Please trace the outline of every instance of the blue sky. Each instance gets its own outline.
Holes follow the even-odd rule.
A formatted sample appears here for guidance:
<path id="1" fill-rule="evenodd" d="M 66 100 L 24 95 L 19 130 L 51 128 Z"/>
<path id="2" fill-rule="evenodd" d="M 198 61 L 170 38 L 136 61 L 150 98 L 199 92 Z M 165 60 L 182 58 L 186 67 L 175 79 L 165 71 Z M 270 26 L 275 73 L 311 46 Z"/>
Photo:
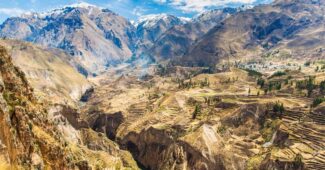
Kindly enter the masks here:
<path id="1" fill-rule="evenodd" d="M 187 17 L 191 17 L 196 14 L 208 9 L 227 7 L 226 6 L 236 7 L 244 4 L 249 5 L 254 5 L 262 3 L 268 3 L 272 0 L 0 0 L 0 24 L 7 18 L 13 16 L 18 16 L 23 13 L 30 11 L 37 12 L 44 12 L 55 8 L 59 8 L 66 5 L 70 5 L 75 3 L 84 2 L 96 5 L 104 8 L 108 8 L 125 17 L 131 20 L 136 20 L 139 16 L 144 15 L 150 14 L 167 13 L 172 14 L 178 16 Z"/>

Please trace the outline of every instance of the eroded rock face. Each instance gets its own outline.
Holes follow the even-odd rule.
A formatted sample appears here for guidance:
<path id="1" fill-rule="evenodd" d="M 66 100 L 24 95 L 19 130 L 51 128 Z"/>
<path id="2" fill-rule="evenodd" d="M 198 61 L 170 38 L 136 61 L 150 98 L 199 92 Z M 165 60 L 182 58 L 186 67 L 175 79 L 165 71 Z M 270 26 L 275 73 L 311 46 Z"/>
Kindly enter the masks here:
<path id="1" fill-rule="evenodd" d="M 121 112 L 116 112 L 118 113 L 110 114 L 101 113 L 99 114 L 95 114 L 94 116 L 90 117 L 88 121 L 91 128 L 98 132 L 102 132 L 102 133 L 106 134 L 109 139 L 115 140 L 116 136 L 117 130 L 121 123 L 123 122 L 124 118 Z"/>
<path id="2" fill-rule="evenodd" d="M 290 170 L 301 170 L 305 169 L 304 166 L 304 165 L 301 161 L 297 160 L 293 161 L 283 161 L 276 159 L 275 160 L 269 157 L 271 156 L 269 154 L 262 163 L 260 167 L 260 169 L 264 170 L 273 169 Z"/>
<path id="3" fill-rule="evenodd" d="M 45 101 L 54 103 L 76 105 L 76 102 L 78 102 L 82 95 L 87 89 L 91 89 L 91 85 L 85 77 L 72 67 L 73 59 L 63 51 L 58 49 L 50 49 L 29 43 L 16 40 L 1 40 L 0 44 L 7 48 L 12 57 L 13 62 L 16 66 L 20 67 L 25 74 L 28 81 L 35 91 L 35 95 Z"/>
<path id="4" fill-rule="evenodd" d="M 87 127 L 86 123 L 80 120 L 76 111 L 72 109 L 63 107 L 55 110 L 51 113 L 47 113 L 47 105 L 39 103 L 33 95 L 33 90 L 30 86 L 23 72 L 13 65 L 10 57 L 4 47 L 0 46 L 0 84 L 1 84 L 0 99 L 0 168 L 9 169 L 83 169 L 99 169 L 112 168 L 110 169 L 123 168 L 138 169 L 136 164 L 131 156 L 126 152 L 120 150 L 118 146 L 106 138 L 101 138 L 101 136 Z M 88 139 L 93 142 L 104 141 L 101 148 L 92 147 L 95 145 L 86 142 Z M 74 128 L 85 128 L 85 130 L 79 130 Z"/>
<path id="5" fill-rule="evenodd" d="M 148 169 L 215 169 L 213 168 L 222 169 L 226 169 L 222 161 L 221 157 L 215 156 L 212 161 L 208 159 L 202 155 L 201 151 L 197 150 L 192 146 L 183 141 L 178 140 L 173 138 L 169 133 L 162 130 L 158 130 L 153 128 L 149 128 L 140 132 L 139 134 L 132 132 L 128 134 L 125 138 L 120 141 L 122 147 L 130 151 L 135 158 L 143 168 Z"/>

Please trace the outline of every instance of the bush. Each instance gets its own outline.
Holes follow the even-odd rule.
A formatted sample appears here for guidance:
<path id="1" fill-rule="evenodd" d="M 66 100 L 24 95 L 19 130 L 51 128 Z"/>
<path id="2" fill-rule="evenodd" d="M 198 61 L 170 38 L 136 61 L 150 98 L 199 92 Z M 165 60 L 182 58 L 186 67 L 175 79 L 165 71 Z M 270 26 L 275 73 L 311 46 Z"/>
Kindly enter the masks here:
<path id="1" fill-rule="evenodd" d="M 279 113 L 283 114 L 285 110 L 283 103 L 277 102 L 277 103 L 273 105 L 273 112 L 278 113 Z"/>
<path id="2" fill-rule="evenodd" d="M 322 81 L 320 84 L 319 89 L 320 87 L 320 92 L 323 93 L 325 93 L 325 81 Z"/>
<path id="3" fill-rule="evenodd" d="M 317 106 L 325 101 L 325 98 L 317 98 L 313 100 L 313 104 L 312 105 L 313 107 L 317 107 Z"/>
<path id="4" fill-rule="evenodd" d="M 263 88 L 265 84 L 265 80 L 261 78 L 260 77 L 257 81 L 257 85 L 258 85 L 262 88 Z"/>
<path id="5" fill-rule="evenodd" d="M 313 91 L 316 87 L 316 84 L 315 86 L 314 80 L 315 78 L 310 76 L 309 78 L 305 80 L 299 81 L 296 82 L 296 88 L 297 88 L 301 90 L 306 89 L 308 93 L 308 97 L 310 97 Z"/>
<path id="6" fill-rule="evenodd" d="M 257 77 L 261 77 L 262 75 L 263 74 L 259 72 L 254 70 L 249 69 L 245 69 L 243 70 L 247 71 L 249 76 Z"/>
<path id="7" fill-rule="evenodd" d="M 278 72 L 273 73 L 270 78 L 283 76 L 286 75 L 286 72 L 280 71 L 276 71 Z"/>
<path id="8" fill-rule="evenodd" d="M 309 67 L 311 63 L 312 62 L 308 61 L 304 63 L 304 66 Z"/>

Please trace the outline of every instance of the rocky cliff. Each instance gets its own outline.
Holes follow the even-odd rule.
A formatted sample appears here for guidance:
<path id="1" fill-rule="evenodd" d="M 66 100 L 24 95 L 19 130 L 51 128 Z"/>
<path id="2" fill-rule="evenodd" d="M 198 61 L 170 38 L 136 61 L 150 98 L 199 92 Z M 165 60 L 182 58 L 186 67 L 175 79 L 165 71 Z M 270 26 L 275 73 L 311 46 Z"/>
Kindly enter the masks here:
<path id="1" fill-rule="evenodd" d="M 101 135 L 90 130 L 84 129 L 74 129 L 65 116 L 72 113 L 71 109 L 68 113 L 63 114 L 64 110 L 57 108 L 56 111 L 52 109 L 48 110 L 49 107 L 37 101 L 33 94 L 33 90 L 30 86 L 23 72 L 17 67 L 13 65 L 12 60 L 3 46 L 0 46 L 0 121 L 1 128 L 0 139 L 0 169 L 91 169 L 114 168 L 127 168 L 136 169 L 137 167 L 135 163 L 128 153 L 120 150 L 117 145 L 106 139 L 102 139 Z M 102 142 L 99 149 L 95 144 L 100 141 Z M 79 136 L 72 140 L 68 140 L 73 136 Z"/>
<path id="2" fill-rule="evenodd" d="M 20 67 L 25 74 L 27 79 L 35 90 L 35 94 L 39 97 L 50 102 L 62 104 L 68 104 L 73 105 L 78 102 L 81 97 L 87 90 L 91 88 L 91 83 L 87 81 L 85 76 L 81 74 L 72 66 L 75 62 L 71 57 L 62 50 L 47 48 L 42 47 L 31 43 L 23 42 L 16 40 L 1 40 L 0 45 L 5 46 L 12 57 L 13 62 L 16 66 Z"/>
<path id="3" fill-rule="evenodd" d="M 68 6 L 61 9 L 57 9 L 46 13 L 38 13 L 26 14 L 21 17 L 8 18 L 0 27 L 0 37 L 24 40 L 29 41 L 49 47 L 56 47 L 64 50 L 76 58 L 76 59 L 84 69 L 91 73 L 97 74 L 105 70 L 106 67 L 120 63 L 132 56 L 135 45 L 135 29 L 129 21 L 115 13 L 107 9 L 103 9 L 89 4 L 82 3 L 76 5 Z"/>

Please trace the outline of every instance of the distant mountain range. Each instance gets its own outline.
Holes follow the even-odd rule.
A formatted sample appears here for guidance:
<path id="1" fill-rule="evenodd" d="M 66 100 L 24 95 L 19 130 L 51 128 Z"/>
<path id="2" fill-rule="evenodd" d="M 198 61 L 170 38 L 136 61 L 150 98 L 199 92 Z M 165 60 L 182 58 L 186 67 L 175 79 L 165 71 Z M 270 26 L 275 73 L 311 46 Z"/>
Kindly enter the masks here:
<path id="1" fill-rule="evenodd" d="M 64 50 L 74 57 L 76 57 L 80 64 L 79 70 L 86 70 L 91 73 L 98 73 L 104 70 L 108 66 L 117 64 L 131 57 L 135 47 L 136 39 L 135 28 L 129 21 L 107 9 L 102 9 L 94 6 L 82 4 L 66 7 L 43 14 L 34 13 L 25 15 L 18 17 L 10 18 L 4 22 L 0 28 L 1 30 L 0 36 L 9 38 L 29 41 L 49 47 L 56 47 Z"/>
<path id="2" fill-rule="evenodd" d="M 309 1 L 297 0 L 278 0 L 268 5 L 262 5 L 251 8 L 232 8 L 218 9 L 205 12 L 189 20 L 165 14 L 142 16 L 136 24 L 131 24 L 128 20 L 109 10 L 84 3 L 70 6 L 44 13 L 33 13 L 7 19 L 0 27 L 0 37 L 30 41 L 48 47 L 53 47 L 63 49 L 77 60 L 75 67 L 85 75 L 95 75 L 104 72 L 107 67 L 122 63 L 132 58 L 136 60 L 139 56 L 152 58 L 156 62 L 169 61 L 174 64 L 193 66 L 212 66 L 226 59 L 237 59 L 241 57 L 259 55 L 275 49 L 289 50 L 290 54 L 295 53 L 299 55 L 305 50 L 319 51 L 325 41 L 324 34 L 324 0 L 313 0 Z"/>

